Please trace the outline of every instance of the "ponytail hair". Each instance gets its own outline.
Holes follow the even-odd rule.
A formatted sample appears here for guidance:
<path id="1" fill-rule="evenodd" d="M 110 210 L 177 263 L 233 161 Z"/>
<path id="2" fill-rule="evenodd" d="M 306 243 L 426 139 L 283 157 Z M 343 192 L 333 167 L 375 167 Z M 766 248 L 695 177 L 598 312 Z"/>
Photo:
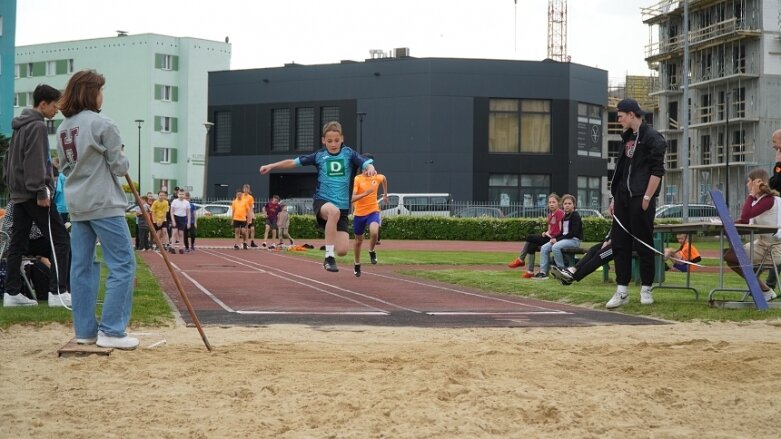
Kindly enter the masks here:
<path id="1" fill-rule="evenodd" d="M 779 196 L 779 193 L 771 188 L 770 189 L 769 182 L 769 174 L 765 169 L 761 168 L 755 168 L 749 172 L 747 177 L 750 180 L 760 179 L 761 181 L 759 189 L 762 194 L 774 196 Z"/>

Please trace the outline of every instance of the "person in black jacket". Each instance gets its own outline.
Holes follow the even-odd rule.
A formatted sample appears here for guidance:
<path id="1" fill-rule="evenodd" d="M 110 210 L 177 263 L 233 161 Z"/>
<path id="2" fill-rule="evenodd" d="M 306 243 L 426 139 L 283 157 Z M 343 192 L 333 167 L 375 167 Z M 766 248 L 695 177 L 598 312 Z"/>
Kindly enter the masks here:
<path id="1" fill-rule="evenodd" d="M 590 248 L 582 258 L 580 258 L 574 266 L 561 269 L 554 267 L 551 268 L 551 275 L 560 281 L 562 285 L 569 285 L 576 281 L 579 282 L 602 266 L 613 260 L 613 254 L 610 235 L 609 233 L 604 239 Z"/>
<path id="2" fill-rule="evenodd" d="M 561 223 L 560 232 L 541 247 L 540 252 L 541 259 L 540 264 L 540 271 L 535 275 L 534 279 L 547 279 L 550 266 L 550 260 L 549 256 L 552 252 L 556 267 L 562 269 L 566 266 L 564 260 L 562 249 L 579 247 L 583 237 L 583 229 L 581 217 L 575 209 L 576 205 L 576 200 L 574 196 L 569 194 L 562 195 L 562 205 L 565 215 Z"/>
<path id="3" fill-rule="evenodd" d="M 606 306 L 609 310 L 629 303 L 628 286 L 631 280 L 632 251 L 634 246 L 639 256 L 641 282 L 640 303 L 646 305 L 653 303 L 651 288 L 654 276 L 653 232 L 656 203 L 660 188 L 661 180 L 665 173 L 664 164 L 664 156 L 667 144 L 663 136 L 642 120 L 643 112 L 636 101 L 632 99 L 624 99 L 617 104 L 618 121 L 625 130 L 622 134 L 624 149 L 619 157 L 611 184 L 612 199 L 609 208 L 609 213 L 613 216 L 612 241 L 616 272 L 617 290 Z"/>
<path id="4" fill-rule="evenodd" d="M 770 188 L 781 193 L 781 128 L 772 134 L 772 145 L 775 152 L 775 163 L 772 175 L 769 180 L 769 184 Z M 766 280 L 766 284 L 770 289 L 775 289 L 777 282 L 775 271 L 771 269 Z"/>

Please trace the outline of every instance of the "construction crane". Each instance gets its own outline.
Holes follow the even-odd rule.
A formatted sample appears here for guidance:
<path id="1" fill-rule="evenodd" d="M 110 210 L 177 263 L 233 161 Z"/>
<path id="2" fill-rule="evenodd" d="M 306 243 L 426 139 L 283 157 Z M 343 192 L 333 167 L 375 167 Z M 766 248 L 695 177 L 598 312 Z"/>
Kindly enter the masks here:
<path id="1" fill-rule="evenodd" d="M 548 0 L 548 31 L 547 58 L 557 61 L 564 62 L 570 62 L 570 57 L 567 53 L 567 4 L 566 0 Z"/>

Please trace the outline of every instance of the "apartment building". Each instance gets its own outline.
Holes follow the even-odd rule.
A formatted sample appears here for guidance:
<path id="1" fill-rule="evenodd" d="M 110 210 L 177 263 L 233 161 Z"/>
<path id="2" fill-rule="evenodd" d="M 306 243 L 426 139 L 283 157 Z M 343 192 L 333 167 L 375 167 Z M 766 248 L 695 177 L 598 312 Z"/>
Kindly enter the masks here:
<path id="1" fill-rule="evenodd" d="M 666 203 L 681 203 L 687 196 L 690 203 L 709 202 L 708 190 L 715 187 L 732 196 L 732 205 L 741 203 L 745 195 L 745 178 L 748 171 L 756 166 L 770 168 L 776 159 L 769 142 L 772 132 L 781 126 L 781 0 L 690 0 L 688 4 L 689 104 L 683 102 L 684 22 L 684 1 L 665 0 L 642 9 L 643 20 L 651 29 L 651 40 L 646 53 L 646 60 L 658 73 L 658 80 L 651 94 L 659 98 L 659 106 L 655 114 L 657 128 L 668 139 L 667 170 L 662 193 Z M 689 120 L 689 165 L 685 170 L 680 155 L 683 143 L 682 114 L 688 110 Z M 689 190 L 683 194 L 682 184 L 684 171 L 689 172 Z"/>
<path id="2" fill-rule="evenodd" d="M 13 115 L 14 79 L 14 57 L 15 35 L 16 7 L 16 0 L 3 0 L 0 4 L 0 133 L 10 137 L 12 131 L 11 126 L 11 122 Z"/>
<path id="3" fill-rule="evenodd" d="M 16 48 L 14 111 L 16 116 L 26 107 L 32 106 L 32 92 L 38 84 L 45 83 L 62 90 L 73 72 L 83 69 L 95 69 L 106 77 L 102 113 L 117 123 L 125 145 L 125 152 L 131 161 L 130 176 L 139 183 L 142 192 L 156 192 L 162 187 L 186 187 L 196 198 L 201 196 L 204 183 L 208 71 L 229 69 L 231 50 L 230 43 L 152 34 L 129 35 L 120 31 L 117 36 L 105 38 L 22 46 Z M 56 149 L 54 133 L 64 117 L 59 113 L 49 124 L 50 147 Z"/>

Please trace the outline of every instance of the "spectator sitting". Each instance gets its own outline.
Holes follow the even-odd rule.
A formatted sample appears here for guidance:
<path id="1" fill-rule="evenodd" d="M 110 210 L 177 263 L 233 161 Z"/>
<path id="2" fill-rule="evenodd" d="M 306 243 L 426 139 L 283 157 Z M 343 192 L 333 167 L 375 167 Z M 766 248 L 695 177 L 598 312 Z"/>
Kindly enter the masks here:
<path id="1" fill-rule="evenodd" d="M 697 263 L 702 260 L 698 251 L 695 246 L 691 245 L 688 241 L 688 235 L 684 233 L 676 234 L 676 239 L 680 245 L 678 249 L 666 248 L 664 252 L 665 254 L 665 259 L 680 260 L 677 262 L 673 261 L 673 268 L 678 271 L 682 272 L 693 271 L 697 268 L 695 265 L 688 264 L 679 261 L 685 261 Z M 665 263 L 665 269 L 668 270 L 669 266 Z"/>

